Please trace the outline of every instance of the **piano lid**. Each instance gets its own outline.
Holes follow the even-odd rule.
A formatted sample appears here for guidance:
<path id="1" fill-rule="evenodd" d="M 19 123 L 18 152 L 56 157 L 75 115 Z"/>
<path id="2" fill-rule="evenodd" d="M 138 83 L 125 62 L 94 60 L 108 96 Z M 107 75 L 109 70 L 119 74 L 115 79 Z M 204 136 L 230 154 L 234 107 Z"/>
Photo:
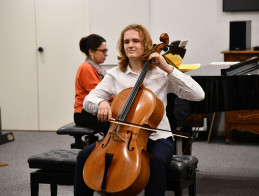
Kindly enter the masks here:
<path id="1" fill-rule="evenodd" d="M 221 69 L 226 69 L 230 67 L 229 65 L 205 65 L 207 66 L 202 66 L 199 68 L 198 69 L 186 72 L 184 73 L 191 76 L 221 76 Z"/>
<path id="2" fill-rule="evenodd" d="M 251 58 L 236 64 L 230 66 L 229 68 L 225 69 L 221 69 L 221 75 L 228 76 L 239 75 L 243 75 L 248 74 L 254 71 L 259 69 L 258 58 L 259 57 L 253 57 Z"/>
<path id="3" fill-rule="evenodd" d="M 249 75 L 254 74 L 252 75 L 257 75 L 259 74 L 259 70 L 258 57 L 253 57 L 251 58 L 246 60 L 232 65 L 212 65 L 202 66 L 198 69 L 187 72 L 186 73 L 187 75 L 194 76 L 224 76 L 243 75 Z"/>

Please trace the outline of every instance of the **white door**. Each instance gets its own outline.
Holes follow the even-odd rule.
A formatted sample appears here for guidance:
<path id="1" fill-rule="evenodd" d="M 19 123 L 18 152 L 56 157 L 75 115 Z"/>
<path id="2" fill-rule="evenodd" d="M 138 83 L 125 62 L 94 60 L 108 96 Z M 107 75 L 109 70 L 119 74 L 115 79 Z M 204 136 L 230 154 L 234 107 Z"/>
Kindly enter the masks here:
<path id="1" fill-rule="evenodd" d="M 2 124 L 2 128 L 6 130 L 38 130 L 38 112 L 37 89 L 37 77 L 36 48 L 35 25 L 34 4 L 34 0 L 0 0 L 0 101 Z"/>
<path id="2" fill-rule="evenodd" d="M 37 49 L 42 49 L 41 52 L 37 51 L 38 65 L 38 87 L 39 91 L 38 95 L 39 103 L 39 130 L 56 130 L 61 126 L 72 121 L 73 121 L 74 88 L 75 75 L 78 67 L 84 60 L 79 48 L 79 41 L 81 37 L 88 34 L 87 21 L 87 1 L 83 0 L 35 0 Z"/>

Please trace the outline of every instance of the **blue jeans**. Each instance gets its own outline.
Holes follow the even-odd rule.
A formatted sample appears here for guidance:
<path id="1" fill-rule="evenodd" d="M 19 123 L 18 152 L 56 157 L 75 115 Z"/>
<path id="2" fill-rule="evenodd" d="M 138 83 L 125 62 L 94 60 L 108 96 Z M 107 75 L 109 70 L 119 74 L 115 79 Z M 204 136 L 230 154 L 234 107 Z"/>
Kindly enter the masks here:
<path id="1" fill-rule="evenodd" d="M 150 161 L 150 176 L 146 187 L 145 188 L 145 196 L 161 196 L 165 195 L 167 180 L 166 171 L 172 157 L 174 153 L 174 143 L 171 137 L 166 139 L 161 139 L 154 141 L 149 139 L 147 146 L 147 151 L 152 155 Z M 88 157 L 91 153 L 95 147 L 95 143 L 88 146 L 79 153 L 77 157 L 77 163 L 75 172 L 74 189 L 74 196 L 92 196 L 94 191 L 85 185 L 83 178 L 83 168 L 86 161 Z"/>

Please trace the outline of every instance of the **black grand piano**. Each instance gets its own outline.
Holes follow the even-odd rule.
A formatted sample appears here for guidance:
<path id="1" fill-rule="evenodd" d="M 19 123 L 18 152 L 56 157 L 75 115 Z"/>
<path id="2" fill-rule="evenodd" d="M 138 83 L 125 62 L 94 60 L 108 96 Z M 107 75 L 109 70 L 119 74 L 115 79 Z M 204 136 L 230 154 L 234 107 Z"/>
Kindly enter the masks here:
<path id="1" fill-rule="evenodd" d="M 205 99 L 199 102 L 189 102 L 188 107 L 185 100 L 181 103 L 181 107 L 187 107 L 182 109 L 188 110 L 189 115 L 198 114 L 212 114 L 218 112 L 234 111 L 245 110 L 259 110 L 259 71 L 258 57 L 254 57 L 252 58 L 234 65 L 215 65 L 201 66 L 199 69 L 187 72 L 185 74 L 191 75 L 201 86 L 205 92 Z M 178 114 L 174 114 L 177 112 L 170 112 L 170 107 L 174 107 L 175 111 L 175 97 L 168 95 L 168 102 L 169 105 L 168 110 L 168 117 L 171 124 L 175 125 L 175 119 L 176 115 L 180 116 L 184 116 L 184 113 L 178 110 Z M 184 122 L 179 121 L 178 125 Z"/>
<path id="2" fill-rule="evenodd" d="M 205 99 L 200 102 L 190 102 L 190 113 L 194 114 L 209 113 L 228 111 L 239 110 L 248 110 L 259 109 L 259 76 L 258 71 L 259 67 L 258 62 L 258 57 L 254 57 L 247 60 L 230 66 L 228 65 L 213 65 L 203 66 L 196 70 L 186 72 L 186 74 L 191 75 L 201 86 L 205 92 Z"/>

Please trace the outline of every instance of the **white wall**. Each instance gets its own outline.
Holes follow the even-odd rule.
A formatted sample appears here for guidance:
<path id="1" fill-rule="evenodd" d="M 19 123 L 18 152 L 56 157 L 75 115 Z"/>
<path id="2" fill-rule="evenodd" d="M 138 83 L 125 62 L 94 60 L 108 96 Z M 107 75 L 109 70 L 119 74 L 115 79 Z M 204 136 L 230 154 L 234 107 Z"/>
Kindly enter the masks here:
<path id="1" fill-rule="evenodd" d="M 89 0 L 90 16 L 90 33 L 95 33 L 99 34 L 105 38 L 107 42 L 107 46 L 109 50 L 107 60 L 106 58 L 105 64 L 117 64 L 117 58 L 118 54 L 117 47 L 117 42 L 119 38 L 121 32 L 126 26 L 130 24 L 135 23 L 141 24 L 147 27 L 149 22 L 149 5 L 148 7 L 149 1 L 147 0 L 113 0 Z M 111 68 L 111 65 L 106 68 Z"/>
<path id="2" fill-rule="evenodd" d="M 187 50 L 183 63 L 200 63 L 204 66 L 213 61 L 223 61 L 223 56 L 220 52 L 229 48 L 229 22 L 235 20 L 252 20 L 251 34 L 252 32 L 251 42 L 252 46 L 259 45 L 259 11 L 255 12 L 241 12 L 231 13 L 222 11 L 222 0 L 158 0 L 150 0 L 150 31 L 153 39 L 157 39 L 162 32 L 168 33 L 171 41 L 177 40 L 188 39 Z"/>
<path id="3" fill-rule="evenodd" d="M 252 36 L 251 38 L 252 46 L 259 45 L 259 12 L 239 12 L 235 13 L 225 12 L 222 11 L 222 1 L 214 0 L 206 1 L 208 0 L 173 0 L 175 1 L 167 0 L 162 0 L 158 1 L 154 0 L 150 0 L 150 30 L 153 37 L 157 37 L 163 31 L 168 33 L 172 40 L 183 39 L 188 39 L 189 41 L 185 58 L 183 63 L 200 63 L 204 66 L 213 61 L 223 61 L 223 55 L 219 53 L 223 50 L 228 49 L 229 45 L 229 21 L 236 20 L 252 20 Z M 162 4 L 167 6 L 163 6 L 163 15 L 158 11 Z"/>

